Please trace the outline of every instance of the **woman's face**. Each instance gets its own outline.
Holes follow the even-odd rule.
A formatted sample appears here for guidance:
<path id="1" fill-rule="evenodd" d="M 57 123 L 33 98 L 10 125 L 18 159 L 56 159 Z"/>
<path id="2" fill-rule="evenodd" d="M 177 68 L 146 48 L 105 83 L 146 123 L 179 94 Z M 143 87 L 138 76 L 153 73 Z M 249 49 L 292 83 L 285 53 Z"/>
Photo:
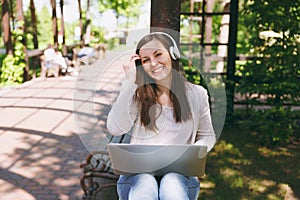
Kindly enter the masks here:
<path id="1" fill-rule="evenodd" d="M 159 40 L 154 39 L 142 46 L 139 53 L 141 60 L 141 62 L 145 72 L 153 79 L 157 82 L 162 81 L 168 78 L 171 78 L 172 62 L 171 58 L 168 51 Z"/>

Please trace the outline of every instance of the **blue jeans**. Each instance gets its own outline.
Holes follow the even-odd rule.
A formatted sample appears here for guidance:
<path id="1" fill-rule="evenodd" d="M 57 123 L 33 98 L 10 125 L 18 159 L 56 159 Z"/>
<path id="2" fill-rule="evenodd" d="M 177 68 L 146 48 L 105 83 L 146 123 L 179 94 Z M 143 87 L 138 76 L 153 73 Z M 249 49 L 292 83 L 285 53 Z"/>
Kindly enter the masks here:
<path id="1" fill-rule="evenodd" d="M 120 200 L 174 200 L 172 199 L 181 200 L 195 200 L 198 198 L 198 194 L 200 190 L 200 183 L 197 177 L 186 177 L 180 174 L 176 173 L 169 173 L 161 177 L 156 177 L 152 175 L 148 174 L 126 175 L 121 175 L 118 181 L 117 190 Z"/>

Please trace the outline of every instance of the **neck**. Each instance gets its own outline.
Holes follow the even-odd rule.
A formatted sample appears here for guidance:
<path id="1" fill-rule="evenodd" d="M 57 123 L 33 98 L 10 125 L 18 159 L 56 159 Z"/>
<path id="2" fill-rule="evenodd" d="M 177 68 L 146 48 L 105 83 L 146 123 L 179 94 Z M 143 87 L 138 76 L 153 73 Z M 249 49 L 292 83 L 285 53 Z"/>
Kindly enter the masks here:
<path id="1" fill-rule="evenodd" d="M 157 98 L 157 102 L 161 105 L 171 107 L 173 106 L 173 102 L 171 100 L 170 95 L 170 91 L 169 87 L 164 87 L 166 86 L 159 85 L 158 89 Z"/>
<path id="2" fill-rule="evenodd" d="M 171 88 L 172 80 L 172 78 L 171 73 L 170 75 L 163 79 L 158 81 L 156 81 L 157 87 L 159 92 L 161 93 L 165 93 L 169 94 L 169 92 Z"/>

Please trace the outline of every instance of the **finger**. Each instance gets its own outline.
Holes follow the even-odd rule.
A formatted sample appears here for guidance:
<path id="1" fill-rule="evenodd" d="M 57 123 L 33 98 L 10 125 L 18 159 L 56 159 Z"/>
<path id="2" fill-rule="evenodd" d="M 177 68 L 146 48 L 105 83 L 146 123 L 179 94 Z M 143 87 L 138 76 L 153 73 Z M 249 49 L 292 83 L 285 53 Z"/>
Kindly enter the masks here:
<path id="1" fill-rule="evenodd" d="M 130 61 L 134 60 L 134 61 L 141 58 L 140 57 L 138 54 L 136 54 L 130 57 Z"/>

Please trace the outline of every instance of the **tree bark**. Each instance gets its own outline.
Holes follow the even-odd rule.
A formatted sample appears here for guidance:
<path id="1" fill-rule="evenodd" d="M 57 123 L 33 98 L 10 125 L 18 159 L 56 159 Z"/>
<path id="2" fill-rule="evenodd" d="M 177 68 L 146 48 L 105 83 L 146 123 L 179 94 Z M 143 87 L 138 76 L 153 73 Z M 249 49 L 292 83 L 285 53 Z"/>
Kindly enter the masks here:
<path id="1" fill-rule="evenodd" d="M 30 0 L 30 6 L 31 16 L 31 20 L 33 31 L 33 39 L 34 49 L 38 49 L 39 47 L 37 33 L 38 33 L 37 28 L 36 12 L 35 5 L 33 0 Z"/>
<path id="2" fill-rule="evenodd" d="M 53 42 L 55 47 L 58 47 L 58 32 L 57 21 L 56 6 L 56 0 L 51 0 L 52 14 L 52 24 L 53 38 Z"/>
<path id="3" fill-rule="evenodd" d="M 82 13 L 81 0 L 78 0 L 79 15 L 79 20 L 80 34 L 80 42 L 82 46 L 84 44 L 83 37 L 83 28 L 82 17 Z"/>
<path id="4" fill-rule="evenodd" d="M 85 36 L 84 41 L 85 39 L 84 43 L 88 45 L 90 42 L 91 24 L 90 26 L 91 22 L 90 15 L 90 0 L 87 0 L 87 6 L 86 15 L 85 30 Z"/>
<path id="5" fill-rule="evenodd" d="M 22 30 L 23 36 L 22 45 L 23 43 L 23 48 L 25 56 L 24 57 L 25 61 L 24 76 L 24 81 L 28 81 L 30 79 L 29 72 L 29 61 L 27 49 L 26 44 L 26 39 L 25 26 L 25 22 L 23 8 L 23 2 L 22 0 L 18 0 L 16 1 L 17 13 L 17 19 L 19 22 L 23 22 L 21 27 L 17 27 L 20 28 Z"/>
<path id="6" fill-rule="evenodd" d="M 2 5 L 2 23 L 3 35 L 4 43 L 7 55 L 13 55 L 13 49 L 11 37 L 10 25 L 9 16 L 9 11 L 8 0 L 3 0 L 1 1 Z"/>
<path id="7" fill-rule="evenodd" d="M 65 41 L 65 30 L 64 17 L 64 13 L 63 8 L 64 4 L 64 0 L 60 0 L 60 4 L 61 16 L 61 28 L 60 32 L 62 36 L 62 52 L 63 56 L 66 56 L 67 52 Z"/>

